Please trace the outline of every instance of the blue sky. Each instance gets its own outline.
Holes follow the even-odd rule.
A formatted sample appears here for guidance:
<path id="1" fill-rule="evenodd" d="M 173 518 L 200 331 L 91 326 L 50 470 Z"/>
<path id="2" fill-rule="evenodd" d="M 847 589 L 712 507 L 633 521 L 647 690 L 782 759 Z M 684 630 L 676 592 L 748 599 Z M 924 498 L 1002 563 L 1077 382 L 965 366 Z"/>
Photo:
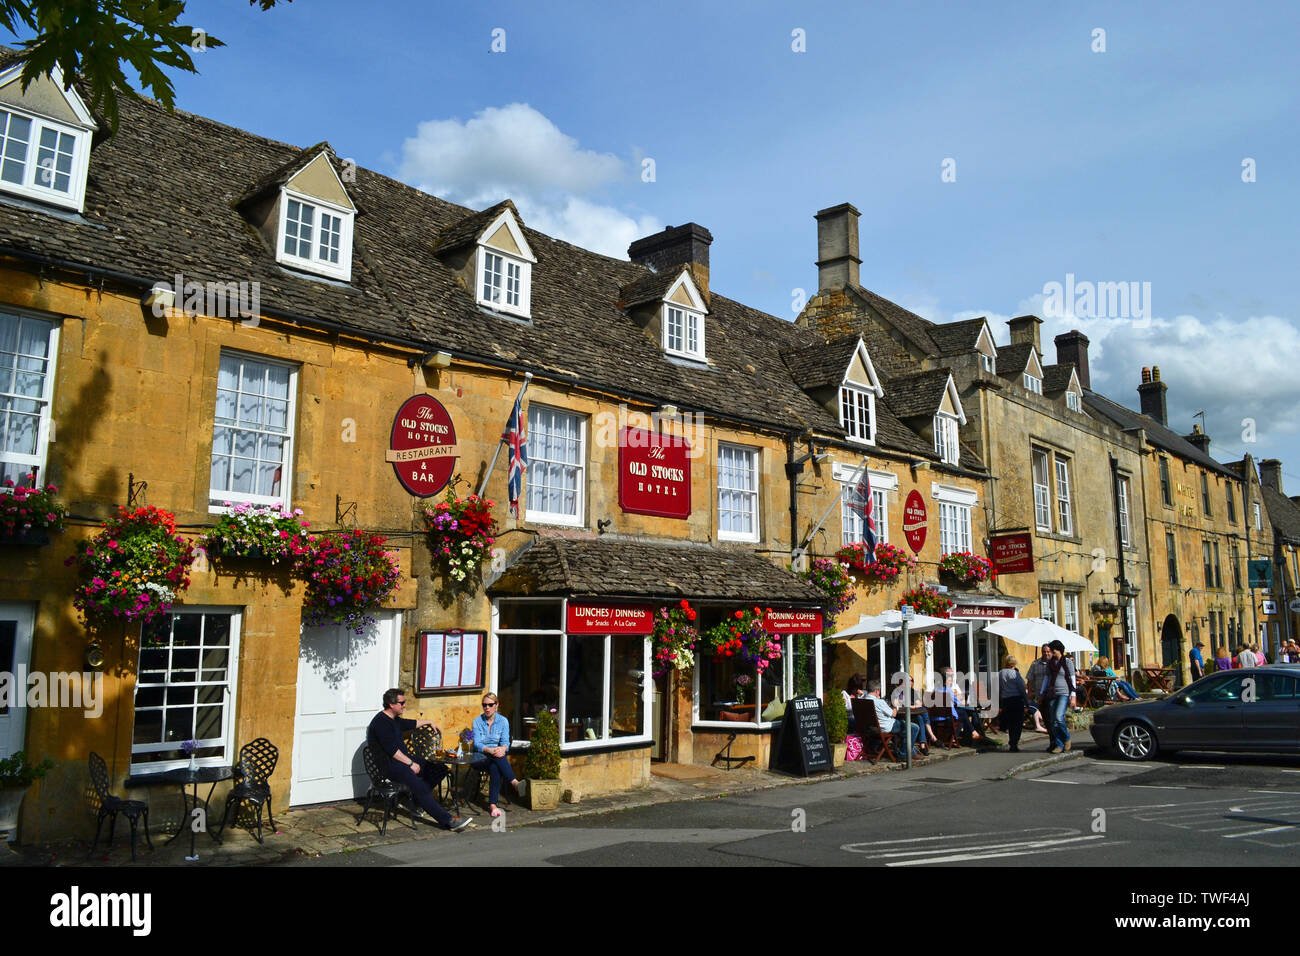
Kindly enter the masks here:
<path id="1" fill-rule="evenodd" d="M 1004 343 L 1006 317 L 1043 310 L 1043 287 L 1073 274 L 1077 281 L 1151 283 L 1149 322 L 1111 316 L 1048 320 L 1043 329 L 1048 362 L 1054 361 L 1053 334 L 1075 325 L 1092 337 L 1093 387 L 1133 407 L 1142 364 L 1160 364 L 1169 392 L 1171 427 L 1190 432 L 1193 412 L 1204 408 L 1216 458 L 1283 457 L 1288 491 L 1300 495 L 1300 412 L 1294 367 L 1300 359 L 1300 307 L 1291 284 L 1300 252 L 1300 130 L 1294 49 L 1300 9 L 1289 4 L 1221 4 L 655 3 L 377 3 L 301 0 L 265 13 L 232 0 L 190 0 L 187 18 L 229 44 L 196 56 L 201 75 L 175 77 L 180 107 L 299 146 L 328 139 L 342 157 L 477 207 L 509 194 L 533 227 L 618 255 L 635 236 L 693 219 L 713 231 L 712 287 L 734 298 L 789 319 L 795 289 L 816 290 L 814 211 L 847 200 L 861 210 L 862 284 L 936 321 L 987 314 Z M 1243 443 L 1244 419 L 1254 419 L 1257 441 Z M 655 181 L 642 182 L 643 159 L 654 159 Z M 492 52 L 495 29 L 504 30 L 505 52 Z M 1243 161 L 1253 160 L 1255 181 L 1243 182 Z M 804 31 L 805 52 L 793 51 L 795 30 Z M 945 159 L 957 175 L 942 182 Z"/>

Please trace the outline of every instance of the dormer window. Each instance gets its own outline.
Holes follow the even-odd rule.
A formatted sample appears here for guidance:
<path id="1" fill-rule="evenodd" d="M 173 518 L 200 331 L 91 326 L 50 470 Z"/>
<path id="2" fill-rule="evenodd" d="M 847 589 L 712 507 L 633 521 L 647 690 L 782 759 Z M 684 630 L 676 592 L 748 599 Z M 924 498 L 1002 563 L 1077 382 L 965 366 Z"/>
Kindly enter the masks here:
<path id="1" fill-rule="evenodd" d="M 665 305 L 664 330 L 664 349 L 671 353 L 698 360 L 704 360 L 703 333 L 704 316 L 699 313 L 673 305 Z"/>
<path id="2" fill-rule="evenodd" d="M 475 285 L 476 303 L 495 312 L 531 318 L 531 269 L 536 260 L 510 207 L 504 209 L 479 233 Z"/>
<path id="3" fill-rule="evenodd" d="M 1023 385 L 1029 391 L 1041 395 L 1042 393 L 1042 379 L 1025 372 L 1023 376 Z"/>
<path id="4" fill-rule="evenodd" d="M 1068 390 L 1065 394 L 1066 406 L 1071 410 L 1077 412 L 1081 411 L 1079 397 L 1077 393 Z"/>
<path id="5" fill-rule="evenodd" d="M 959 458 L 959 452 L 957 419 L 944 413 L 940 413 L 933 418 L 934 445 L 935 451 L 944 463 L 954 465 L 958 464 Z"/>
<path id="6" fill-rule="evenodd" d="M 277 261 L 288 266 L 346 281 L 351 280 L 351 265 L 353 210 L 296 194 L 286 189 L 281 200 L 280 242 L 277 248 Z"/>
<path id="7" fill-rule="evenodd" d="M 23 114 L 6 107 L 0 110 L 0 190 L 79 211 L 83 204 L 90 144 L 90 131 L 72 127 L 41 117 Z"/>
<path id="8" fill-rule="evenodd" d="M 840 390 L 840 422 L 852 440 L 867 443 L 874 443 L 875 430 L 874 411 L 874 392 L 844 384 Z"/>

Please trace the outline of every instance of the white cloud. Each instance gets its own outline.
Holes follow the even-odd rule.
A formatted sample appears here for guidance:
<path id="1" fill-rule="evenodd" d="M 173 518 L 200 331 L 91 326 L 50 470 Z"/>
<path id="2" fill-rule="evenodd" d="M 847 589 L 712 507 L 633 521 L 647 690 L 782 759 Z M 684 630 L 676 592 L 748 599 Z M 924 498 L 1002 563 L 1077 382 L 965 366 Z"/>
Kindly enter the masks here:
<path id="1" fill-rule="evenodd" d="M 629 242 L 664 228 L 654 216 L 635 216 L 591 198 L 593 194 L 629 179 L 626 162 L 613 154 L 581 148 L 577 140 L 561 131 L 549 118 L 526 103 L 512 103 L 503 107 L 487 107 L 465 122 L 455 119 L 421 121 L 414 136 L 403 143 L 398 175 L 422 190 L 472 208 L 483 208 L 505 198 L 513 199 L 529 227 L 606 255 L 625 258 Z"/>

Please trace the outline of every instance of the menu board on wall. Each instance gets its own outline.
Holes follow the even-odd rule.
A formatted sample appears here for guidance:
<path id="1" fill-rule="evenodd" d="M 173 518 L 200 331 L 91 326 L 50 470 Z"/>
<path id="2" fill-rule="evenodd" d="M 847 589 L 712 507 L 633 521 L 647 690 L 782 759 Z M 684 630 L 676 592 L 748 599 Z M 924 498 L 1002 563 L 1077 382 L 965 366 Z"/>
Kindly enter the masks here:
<path id="1" fill-rule="evenodd" d="M 449 630 L 445 631 L 422 631 L 419 635 L 417 678 L 417 692 L 422 693 L 450 690 L 472 689 L 483 686 L 483 669 L 486 632 Z"/>

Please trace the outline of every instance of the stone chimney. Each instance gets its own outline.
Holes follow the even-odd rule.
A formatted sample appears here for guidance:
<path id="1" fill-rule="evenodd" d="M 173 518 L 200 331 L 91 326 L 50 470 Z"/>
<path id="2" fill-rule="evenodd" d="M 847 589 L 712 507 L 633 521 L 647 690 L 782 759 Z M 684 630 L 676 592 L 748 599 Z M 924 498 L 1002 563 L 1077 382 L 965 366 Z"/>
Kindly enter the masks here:
<path id="1" fill-rule="evenodd" d="M 1158 366 L 1149 367 L 1142 367 L 1142 382 L 1138 388 L 1142 413 L 1167 427 L 1166 395 L 1167 387 L 1160 379 L 1160 374 Z"/>
<path id="2" fill-rule="evenodd" d="M 818 291 L 842 290 L 848 286 L 859 286 L 859 269 L 860 263 L 858 221 L 861 213 L 848 202 L 818 211 L 815 215 L 818 225 Z"/>
<path id="3" fill-rule="evenodd" d="M 1199 424 L 1194 424 L 1192 433 L 1183 437 L 1203 454 L 1208 455 L 1211 440 L 1209 436 L 1205 434 Z"/>
<path id="4" fill-rule="evenodd" d="M 1090 389 L 1088 354 L 1089 338 L 1078 330 L 1071 330 L 1056 336 L 1054 340 L 1056 348 L 1058 364 L 1071 364 L 1075 366 L 1080 384 L 1085 389 Z"/>
<path id="5" fill-rule="evenodd" d="M 1261 485 L 1270 488 L 1283 495 L 1281 469 L 1281 462 L 1277 459 L 1263 459 L 1258 462 Z"/>
<path id="6" fill-rule="evenodd" d="M 627 248 L 630 261 L 649 267 L 656 272 L 663 272 L 682 265 L 687 266 L 699 290 L 707 302 L 709 295 L 709 251 L 713 238 L 709 230 L 692 221 L 680 226 L 667 228 L 661 232 L 635 241 Z"/>
<path id="7" fill-rule="evenodd" d="M 1041 358 L 1042 354 L 1039 326 L 1043 323 L 1041 319 L 1031 314 L 1010 319 L 1007 323 L 1010 329 L 1010 344 L 1032 343 Z"/>

